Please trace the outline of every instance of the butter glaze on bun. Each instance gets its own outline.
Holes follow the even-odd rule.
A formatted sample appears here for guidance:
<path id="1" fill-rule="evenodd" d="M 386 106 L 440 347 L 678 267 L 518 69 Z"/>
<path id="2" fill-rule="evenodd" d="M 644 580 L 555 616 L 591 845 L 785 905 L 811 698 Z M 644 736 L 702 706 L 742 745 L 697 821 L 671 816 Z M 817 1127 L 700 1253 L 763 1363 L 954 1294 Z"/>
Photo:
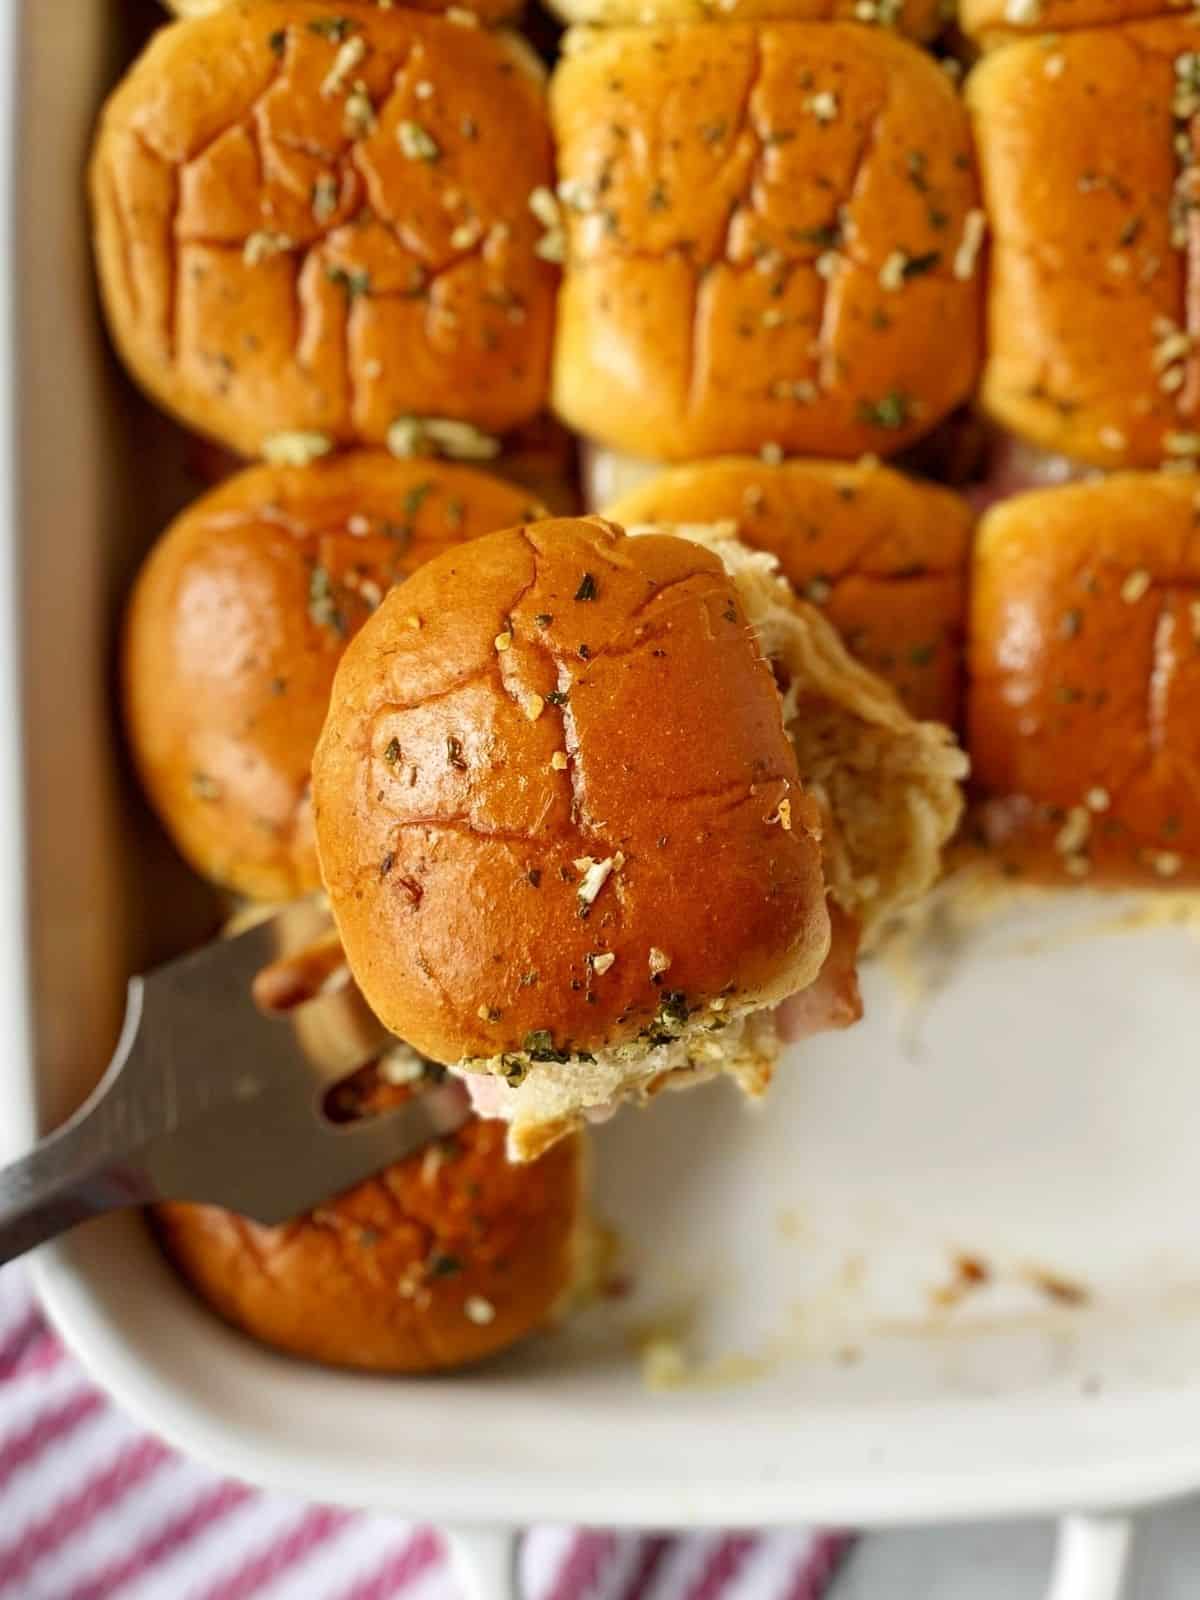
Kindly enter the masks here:
<path id="1" fill-rule="evenodd" d="M 1170 886 L 1200 882 L 1200 539 L 1197 534 L 1200 475 L 1131 474 L 1019 495 L 990 510 L 982 519 L 974 557 L 970 648 L 969 745 L 978 793 L 973 830 L 1006 870 L 1033 881 Z"/>
<path id="2" fill-rule="evenodd" d="M 991 238 L 982 406 L 995 420 L 1042 448 L 1107 468 L 1145 466 L 1200 457 L 1200 357 L 1195 320 L 1200 218 L 1194 208 L 1196 161 L 1192 144 L 1200 94 L 1196 30 L 1190 19 L 1174 18 L 1062 34 L 1057 40 L 1017 41 L 985 58 L 967 83 Z"/>
<path id="3" fill-rule="evenodd" d="M 515 38 L 408 10 L 288 0 L 242 0 L 207 16 L 169 25 L 156 34 L 104 108 L 90 178 L 99 276 L 113 341 L 135 377 L 162 407 L 244 455 L 328 448 L 330 443 L 383 443 L 395 423 L 409 431 L 412 418 L 456 419 L 497 435 L 531 418 L 545 402 L 556 271 L 538 252 L 546 227 L 530 210 L 530 195 L 552 182 L 553 158 L 540 78 L 530 49 Z"/>
<path id="4" fill-rule="evenodd" d="M 340 1367 L 414 1374 L 457 1368 L 493 1355 L 551 1321 L 578 1286 L 588 1253 L 583 1201 L 584 1153 L 580 1139 L 566 1139 L 534 1163 L 515 1168 L 505 1157 L 503 1125 L 475 1120 L 451 1137 L 394 1166 L 315 1211 L 281 1226 L 265 1226 L 216 1207 L 173 1203 L 155 1208 L 155 1227 L 171 1258 L 196 1290 L 224 1319 L 264 1343 L 298 1357 Z M 408 1095 L 370 1067 L 352 1081 L 359 1115 L 384 1110 Z"/>
<path id="5" fill-rule="evenodd" d="M 897 451 L 926 431 L 972 390 L 979 355 L 981 216 L 966 113 L 945 74 L 920 50 L 878 29 L 844 23 L 779 23 L 573 30 L 550 86 L 567 243 L 554 358 L 553 401 L 562 419 L 587 436 L 645 459 L 680 460 L 776 444 L 786 452 L 844 457 Z"/>
<path id="6" fill-rule="evenodd" d="M 309 790 L 311 756 L 326 713 L 334 672 L 347 643 L 392 585 L 446 548 L 539 512 L 523 490 L 478 471 L 437 461 L 398 461 L 381 452 L 356 452 L 298 469 L 261 466 L 238 473 L 184 511 L 156 543 L 135 585 L 128 609 L 123 652 L 124 707 L 129 742 L 147 794 L 181 852 L 201 874 L 258 899 L 283 899 L 319 886 Z"/>
<path id="7" fill-rule="evenodd" d="M 739 543 L 777 557 L 780 573 L 799 597 L 809 601 L 834 625 L 851 654 L 890 684 L 913 717 L 959 725 L 966 602 L 966 572 L 972 517 L 967 501 L 940 486 L 919 482 L 883 466 L 799 460 L 772 466 L 750 456 L 677 467 L 619 499 L 606 512 L 622 525 L 734 522 Z"/>

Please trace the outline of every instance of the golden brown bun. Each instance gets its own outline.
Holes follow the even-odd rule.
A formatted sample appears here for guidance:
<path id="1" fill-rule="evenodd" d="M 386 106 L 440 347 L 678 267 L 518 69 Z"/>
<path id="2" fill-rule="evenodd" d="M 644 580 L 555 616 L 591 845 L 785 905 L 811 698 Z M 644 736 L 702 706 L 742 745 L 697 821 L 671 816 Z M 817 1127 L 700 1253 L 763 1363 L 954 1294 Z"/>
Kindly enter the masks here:
<path id="1" fill-rule="evenodd" d="M 299 432 L 344 442 L 382 442 L 396 418 L 412 415 L 461 418 L 495 434 L 531 418 L 545 400 L 556 272 L 535 253 L 545 226 L 530 212 L 530 192 L 552 181 L 552 155 L 541 84 L 530 69 L 530 52 L 511 38 L 405 10 L 287 0 L 242 0 L 211 15 L 161 29 L 108 102 L 101 121 L 91 174 L 97 260 L 111 331 L 124 360 L 152 397 L 186 422 L 250 456 L 276 437 Z"/>
<path id="2" fill-rule="evenodd" d="M 1189 0 L 958 0 L 958 19 L 960 27 L 969 36 L 991 48 L 1022 34 L 1052 35 L 1064 30 L 1119 24 L 1189 10 Z"/>
<path id="3" fill-rule="evenodd" d="M 1200 449 L 1200 352 L 1191 354 L 1186 303 L 1187 237 L 1197 214 L 1171 201 L 1179 173 L 1174 137 L 1187 125 L 1172 116 L 1180 88 L 1176 59 L 1196 51 L 1198 33 L 1188 21 L 1170 19 L 1015 43 L 989 56 L 970 76 L 967 93 L 976 131 L 983 188 L 991 231 L 987 355 L 982 384 L 982 402 L 991 416 L 1044 448 L 1107 467 L 1147 465 Z"/>
<path id="4" fill-rule="evenodd" d="M 981 521 L 974 562 L 970 640 L 969 745 L 974 777 L 985 798 L 975 818 L 980 832 L 1007 869 L 1035 878 L 1173 884 L 1200 879 L 1200 604 L 1200 547 L 1195 534 L 1200 476 L 1130 475 L 1018 496 L 989 511 Z"/>
<path id="5" fill-rule="evenodd" d="M 522 8 L 521 0 L 460 0 L 404 0 L 406 9 L 433 12 L 445 12 L 452 9 L 475 15 L 484 24 L 503 21 L 518 15 Z M 233 0 L 162 0 L 168 10 L 178 17 L 191 18 L 209 15 L 230 4 Z M 352 0 L 349 7 L 340 4 L 334 14 L 341 16 L 361 5 L 377 5 L 381 9 L 392 9 L 395 0 Z M 255 0 L 256 4 L 265 0 Z"/>
<path id="6" fill-rule="evenodd" d="M 124 693 L 128 736 L 147 793 L 184 856 L 203 874 L 257 899 L 282 899 L 318 886 L 308 783 L 311 757 L 327 709 L 335 668 L 348 640 L 396 581 L 445 548 L 537 512 L 521 490 L 477 471 L 433 461 L 399 462 L 380 452 L 359 452 L 301 468 L 256 467 L 243 471 L 198 501 L 173 523 L 151 553 L 132 593 L 124 641 Z"/>
<path id="7" fill-rule="evenodd" d="M 892 685 L 913 716 L 958 725 L 966 599 L 966 565 L 972 518 L 967 502 L 946 489 L 912 480 L 885 467 L 795 460 L 774 467 L 749 456 L 675 468 L 613 504 L 608 513 L 621 524 L 735 522 L 740 543 L 773 554 L 794 591 L 819 607 L 839 631 L 851 654 Z"/>
<path id="8" fill-rule="evenodd" d="M 548 1032 L 557 1051 L 593 1051 L 634 1039 L 652 1022 L 664 997 L 651 952 L 670 954 L 670 987 L 691 1006 L 776 1000 L 815 977 L 829 942 L 814 805 L 802 793 L 776 687 L 719 559 L 674 537 L 625 539 L 619 529 L 593 518 L 549 522 L 479 540 L 430 563 L 387 599 L 344 656 L 312 770 L 322 871 L 352 971 L 383 1023 L 437 1061 L 496 1057 Z"/>
<path id="9" fill-rule="evenodd" d="M 878 30 L 840 23 L 678 26 L 571 33 L 552 82 L 551 100 L 568 237 L 554 359 L 554 404 L 577 430 L 637 456 L 674 460 L 776 444 L 791 452 L 843 456 L 896 451 L 929 428 L 972 389 L 978 359 L 980 290 L 975 264 L 959 248 L 976 230 L 977 191 L 966 116 L 947 77 L 919 50 Z"/>
<path id="10" fill-rule="evenodd" d="M 226 1320 L 262 1342 L 303 1358 L 343 1367 L 411 1373 L 453 1368 L 490 1356 L 546 1324 L 573 1286 L 579 1238 L 584 1151 L 579 1138 L 565 1140 L 535 1163 L 512 1167 L 504 1155 L 504 1125 L 475 1120 L 452 1137 L 392 1167 L 312 1213 L 281 1226 L 265 1226 L 212 1206 L 170 1204 L 157 1207 L 156 1223 L 165 1248 L 194 1287 Z M 408 1092 L 367 1083 L 359 1109 L 382 1110 Z"/>
<path id="11" fill-rule="evenodd" d="M 608 26 L 716 22 L 721 24 L 779 20 L 805 22 L 852 21 L 893 29 L 904 36 L 926 41 L 935 37 L 946 25 L 946 9 L 939 0 L 839 0 L 552 0 L 551 8 L 568 24 Z"/>

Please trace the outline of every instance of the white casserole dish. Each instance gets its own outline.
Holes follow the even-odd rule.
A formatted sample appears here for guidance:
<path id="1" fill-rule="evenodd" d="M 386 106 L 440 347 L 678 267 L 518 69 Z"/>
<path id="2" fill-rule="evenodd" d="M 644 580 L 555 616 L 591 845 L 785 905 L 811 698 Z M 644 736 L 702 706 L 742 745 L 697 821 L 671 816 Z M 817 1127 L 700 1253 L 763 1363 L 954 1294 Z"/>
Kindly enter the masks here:
<path id="1" fill-rule="evenodd" d="M 628 1243 L 636 1292 L 488 1369 L 437 1382 L 373 1381 L 275 1358 L 222 1327 L 176 1281 L 134 1215 L 98 1223 L 40 1254 L 36 1276 L 53 1319 L 99 1381 L 170 1442 L 244 1478 L 320 1498 L 499 1529 L 538 1519 L 660 1526 L 878 1523 L 1127 1508 L 1200 1487 L 1200 1081 L 1188 1045 L 1200 1019 L 1200 949 L 1179 926 L 1027 943 L 1055 922 L 1096 919 L 1096 900 L 1076 896 L 1018 909 L 970 934 L 915 1025 L 886 970 L 867 973 L 868 1020 L 854 1031 L 805 1044 L 783 1068 L 764 1115 L 747 1113 L 720 1086 L 619 1118 L 597 1137 L 600 1207 Z M 132 567 L 187 487 L 179 434 L 131 394 L 108 355 L 95 311 L 81 177 L 98 100 L 155 13 L 128 0 L 1 0 L 0 49 L 7 113 L 0 199 L 6 261 L 0 421 L 7 625 L 0 639 L 0 1009 L 9 1062 L 0 1079 L 0 1123 L 10 1156 L 74 1106 L 101 1072 L 117 1033 L 125 975 L 209 928 L 208 899 L 174 861 L 120 771 L 111 680 L 113 628 Z M 1124 1522 L 1074 1520 L 1061 1547 L 1057 1600 L 1116 1595 L 1126 1542 Z M 675 1319 L 704 1370 L 680 1390 L 648 1393 L 627 1343 L 630 1328 Z M 997 1280 L 950 1306 L 935 1303 L 960 1251 L 987 1259 Z M 1033 1264 L 1088 1286 L 1087 1305 L 1060 1305 L 1031 1285 Z"/>

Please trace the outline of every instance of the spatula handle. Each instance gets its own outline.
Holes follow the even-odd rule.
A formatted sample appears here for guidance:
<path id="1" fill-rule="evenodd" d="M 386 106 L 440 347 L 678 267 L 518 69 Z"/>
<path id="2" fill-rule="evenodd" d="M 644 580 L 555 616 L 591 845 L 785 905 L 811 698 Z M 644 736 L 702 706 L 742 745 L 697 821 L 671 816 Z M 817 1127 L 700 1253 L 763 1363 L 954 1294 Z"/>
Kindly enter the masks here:
<path id="1" fill-rule="evenodd" d="M 120 1164 L 98 1154 L 87 1118 L 71 1122 L 39 1143 L 28 1154 L 0 1170 L 0 1265 L 80 1223 L 113 1209 L 142 1203 L 151 1197 L 145 1175 L 133 1164 Z"/>
<path id="2" fill-rule="evenodd" d="M 0 1265 L 86 1220 L 111 1210 L 144 1203 L 155 1198 L 154 1186 L 137 1161 L 137 1153 L 153 1129 L 131 1113 L 121 1074 L 139 1045 L 140 990 L 132 991 L 119 1044 L 108 1069 L 90 1097 L 65 1124 L 43 1139 L 24 1156 L 0 1169 Z"/>

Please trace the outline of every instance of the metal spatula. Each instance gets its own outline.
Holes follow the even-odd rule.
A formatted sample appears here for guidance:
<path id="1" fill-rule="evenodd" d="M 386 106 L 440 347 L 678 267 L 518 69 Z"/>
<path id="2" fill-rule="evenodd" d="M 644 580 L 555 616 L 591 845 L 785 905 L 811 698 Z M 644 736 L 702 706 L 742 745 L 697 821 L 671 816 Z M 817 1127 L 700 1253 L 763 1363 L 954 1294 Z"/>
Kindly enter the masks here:
<path id="1" fill-rule="evenodd" d="M 353 982 L 342 982 L 282 1010 L 263 1009 L 269 976 L 329 933 L 329 917 L 317 900 L 299 901 L 234 938 L 219 941 L 130 982 L 124 1028 L 111 1064 L 94 1093 L 70 1120 L 0 1174 L 0 1261 L 6 1261 L 82 1221 L 112 1209 L 171 1199 L 215 1203 L 269 1224 L 292 1218 L 466 1122 L 462 1093 L 450 1082 L 428 1088 L 393 1111 L 363 1121 L 334 1122 L 322 1110 L 328 1088 L 396 1043 L 375 1021 Z"/>

